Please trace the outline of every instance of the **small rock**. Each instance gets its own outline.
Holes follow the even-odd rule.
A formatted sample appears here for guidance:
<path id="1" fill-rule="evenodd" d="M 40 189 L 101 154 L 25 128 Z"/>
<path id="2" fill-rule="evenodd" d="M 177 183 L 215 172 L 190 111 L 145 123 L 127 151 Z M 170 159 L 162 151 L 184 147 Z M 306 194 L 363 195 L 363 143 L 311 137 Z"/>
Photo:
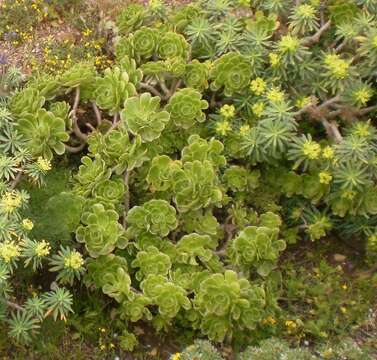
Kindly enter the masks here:
<path id="1" fill-rule="evenodd" d="M 333 257 L 336 262 L 344 262 L 346 260 L 346 256 L 341 254 L 334 254 L 334 256 Z"/>

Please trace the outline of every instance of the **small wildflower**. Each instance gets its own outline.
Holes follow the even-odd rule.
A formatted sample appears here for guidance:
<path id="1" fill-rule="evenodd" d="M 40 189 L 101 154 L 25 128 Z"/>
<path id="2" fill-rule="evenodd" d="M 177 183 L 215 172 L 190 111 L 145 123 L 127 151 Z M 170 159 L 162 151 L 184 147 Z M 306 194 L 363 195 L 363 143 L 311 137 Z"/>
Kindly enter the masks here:
<path id="1" fill-rule="evenodd" d="M 341 197 L 349 200 L 353 200 L 356 195 L 356 192 L 351 190 L 346 190 L 342 192 Z"/>
<path id="2" fill-rule="evenodd" d="M 34 225 L 32 221 L 30 219 L 26 218 L 24 220 L 23 218 L 22 224 L 23 228 L 28 231 L 31 231 L 33 229 Z"/>
<path id="3" fill-rule="evenodd" d="M 172 358 L 172 360 L 180 360 L 181 356 L 181 354 L 179 353 L 175 353 Z"/>
<path id="4" fill-rule="evenodd" d="M 2 208 L 2 211 L 6 213 L 11 213 L 13 212 L 21 206 L 22 200 L 21 196 L 18 192 L 14 191 L 10 191 L 12 192 L 6 192 L 2 197 L 0 201 L 0 208 Z"/>
<path id="5" fill-rule="evenodd" d="M 297 38 L 290 35 L 286 35 L 282 37 L 278 44 L 279 50 L 283 53 L 291 52 L 295 52 L 298 48 L 300 44 L 300 40 Z"/>
<path id="6" fill-rule="evenodd" d="M 252 106 L 252 111 L 255 116 L 259 118 L 263 113 L 265 108 L 265 104 L 262 102 L 258 102 Z"/>
<path id="7" fill-rule="evenodd" d="M 250 86 L 251 91 L 256 95 L 259 96 L 263 94 L 265 92 L 267 84 L 266 83 L 262 78 L 258 77 L 257 78 L 251 81 Z"/>
<path id="8" fill-rule="evenodd" d="M 347 313 L 347 308 L 343 306 L 341 307 L 340 308 L 340 309 L 343 314 Z"/>
<path id="9" fill-rule="evenodd" d="M 41 157 L 38 157 L 37 164 L 38 167 L 41 171 L 46 172 L 50 170 L 51 170 L 51 162 L 48 160 Z"/>
<path id="10" fill-rule="evenodd" d="M 325 58 L 324 62 L 327 68 L 330 72 L 333 77 L 339 80 L 344 79 L 349 76 L 349 71 L 350 63 L 345 60 L 341 59 L 338 55 L 334 54 L 330 54 L 325 57 Z"/>
<path id="11" fill-rule="evenodd" d="M 14 241 L 6 241 L 0 244 L 0 257 L 7 263 L 11 262 L 14 258 L 20 256 L 21 253 L 20 248 Z"/>
<path id="12" fill-rule="evenodd" d="M 331 146 L 327 146 L 323 149 L 322 156 L 323 158 L 328 159 L 332 159 L 334 156 L 334 150 Z"/>
<path id="13" fill-rule="evenodd" d="M 347 290 L 348 288 L 347 284 L 344 284 L 340 287 L 344 290 Z"/>
<path id="14" fill-rule="evenodd" d="M 247 134 L 250 130 L 250 126 L 246 124 L 247 125 L 242 125 L 239 130 L 240 134 L 243 136 Z"/>
<path id="15" fill-rule="evenodd" d="M 235 115 L 235 107 L 232 105 L 224 104 L 220 109 L 220 114 L 226 118 L 229 119 L 229 118 L 233 118 Z"/>
<path id="16" fill-rule="evenodd" d="M 311 97 L 309 96 L 307 97 L 302 97 L 298 99 L 297 98 L 296 105 L 297 107 L 301 109 L 310 104 L 311 102 Z"/>
<path id="17" fill-rule="evenodd" d="M 269 53 L 269 57 L 270 65 L 273 67 L 275 67 L 279 65 L 280 63 L 280 59 L 279 55 L 278 55 L 275 53 Z"/>
<path id="18" fill-rule="evenodd" d="M 74 250 L 71 254 L 64 259 L 64 266 L 67 268 L 71 268 L 75 270 L 79 269 L 84 263 L 84 261 L 81 254 L 79 252 L 75 251 Z"/>
<path id="19" fill-rule="evenodd" d="M 40 241 L 42 242 L 39 242 L 35 249 L 35 253 L 37 255 L 35 256 L 42 257 L 46 256 L 50 254 L 51 247 L 49 243 L 44 240 Z"/>
<path id="20" fill-rule="evenodd" d="M 354 100 L 355 98 L 355 102 L 356 102 L 364 106 L 366 105 L 373 95 L 373 91 L 370 88 L 366 87 L 362 87 L 354 92 L 353 95 Z"/>
<path id="21" fill-rule="evenodd" d="M 275 317 L 274 319 L 272 316 L 268 316 L 267 318 L 263 320 L 263 323 L 266 324 L 271 325 L 275 325 L 276 323 Z"/>
<path id="22" fill-rule="evenodd" d="M 305 142 L 303 146 L 303 154 L 309 158 L 311 160 L 318 159 L 320 155 L 321 151 L 321 147 L 320 146 L 317 142 L 310 140 L 306 142 Z"/>
<path id="23" fill-rule="evenodd" d="M 226 136 L 228 132 L 232 130 L 231 126 L 229 122 L 225 120 L 226 121 L 218 122 L 216 125 L 216 132 L 221 135 L 224 136 Z"/>
<path id="24" fill-rule="evenodd" d="M 272 102 L 280 102 L 284 100 L 284 92 L 275 87 L 274 87 L 270 89 L 267 94 L 267 99 Z"/>
<path id="25" fill-rule="evenodd" d="M 325 184 L 328 185 L 331 181 L 332 180 L 332 176 L 329 172 L 325 171 L 323 171 L 319 173 L 319 180 L 321 184 Z"/>
<path id="26" fill-rule="evenodd" d="M 101 351 L 104 351 L 106 348 L 107 347 L 103 344 L 102 343 L 99 347 Z"/>
<path id="27" fill-rule="evenodd" d="M 310 19 L 315 17 L 316 9 L 312 6 L 308 4 L 303 4 L 297 7 L 297 15 L 301 18 L 306 19 Z"/>

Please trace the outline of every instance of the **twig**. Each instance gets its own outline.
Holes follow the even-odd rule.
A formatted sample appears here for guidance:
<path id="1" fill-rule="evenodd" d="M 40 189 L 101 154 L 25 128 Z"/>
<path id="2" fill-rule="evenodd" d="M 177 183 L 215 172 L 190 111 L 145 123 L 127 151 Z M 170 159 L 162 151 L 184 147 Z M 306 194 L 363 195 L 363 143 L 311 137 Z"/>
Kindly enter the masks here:
<path id="1" fill-rule="evenodd" d="M 333 104 L 339 101 L 340 101 L 340 96 L 338 95 L 326 101 L 320 105 L 318 107 L 319 111 L 320 110 Z"/>
<path id="2" fill-rule="evenodd" d="M 140 82 L 139 84 L 141 88 L 148 90 L 151 93 L 162 98 L 164 98 L 164 95 L 163 95 L 155 88 L 151 85 L 146 83 Z"/>
<path id="3" fill-rule="evenodd" d="M 171 92 L 170 91 L 166 85 L 165 81 L 162 77 L 162 79 L 160 79 L 160 86 L 163 91 L 165 94 L 165 96 L 169 97 L 171 96 Z"/>
<path id="4" fill-rule="evenodd" d="M 333 138 L 337 143 L 341 142 L 343 139 L 343 138 L 339 131 L 337 122 L 333 121 L 330 122 L 325 118 L 324 117 L 321 121 L 326 130 L 327 133 L 329 137 Z"/>
<path id="5" fill-rule="evenodd" d="M 327 30 L 328 30 L 331 25 L 331 19 L 321 26 L 321 28 L 313 35 L 303 40 L 303 45 L 308 46 L 313 44 L 319 42 L 320 39 L 323 33 Z"/>
<path id="6" fill-rule="evenodd" d="M 84 143 L 83 143 L 81 144 L 80 145 L 76 147 L 65 144 L 64 143 L 65 147 L 65 148 L 68 152 L 73 153 L 78 153 L 84 148 L 86 144 Z"/>
<path id="7" fill-rule="evenodd" d="M 175 80 L 172 85 L 171 88 L 170 92 L 172 96 L 175 92 L 176 92 L 180 85 L 181 85 L 182 81 L 181 79 L 177 79 L 179 80 Z"/>
<path id="8" fill-rule="evenodd" d="M 22 311 L 23 310 L 24 310 L 21 306 L 15 303 L 8 300 L 7 299 L 6 303 L 8 306 L 14 309 Z"/>
<path id="9" fill-rule="evenodd" d="M 377 105 L 375 105 L 359 110 L 358 113 L 360 115 L 364 115 L 370 112 L 377 110 Z"/>
<path id="10" fill-rule="evenodd" d="M 78 87 L 76 87 L 75 98 L 72 110 L 70 114 L 72 118 L 73 122 L 73 123 L 72 127 L 73 131 L 78 138 L 84 141 L 88 140 L 87 139 L 87 135 L 81 132 L 81 131 L 78 125 L 77 112 L 78 107 L 80 98 L 80 88 Z"/>
<path id="11" fill-rule="evenodd" d="M 98 126 L 101 125 L 102 121 L 102 118 L 101 113 L 98 107 L 95 102 L 92 102 L 92 107 L 94 111 L 96 118 L 97 124 Z"/>
<path id="12" fill-rule="evenodd" d="M 13 181 L 11 182 L 10 187 L 12 190 L 15 189 L 15 188 L 18 184 L 22 178 L 23 174 L 23 170 L 19 171 L 17 175 Z"/>

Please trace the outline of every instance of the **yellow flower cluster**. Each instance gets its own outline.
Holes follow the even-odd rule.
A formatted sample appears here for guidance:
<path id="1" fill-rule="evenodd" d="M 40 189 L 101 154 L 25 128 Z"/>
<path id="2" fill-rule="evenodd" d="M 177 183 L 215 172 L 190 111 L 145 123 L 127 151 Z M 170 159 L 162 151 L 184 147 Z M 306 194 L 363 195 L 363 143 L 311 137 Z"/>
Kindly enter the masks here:
<path id="1" fill-rule="evenodd" d="M 297 15 L 301 18 L 306 19 L 310 19 L 315 17 L 316 9 L 312 6 L 308 4 L 303 4 L 297 7 Z"/>
<path id="2" fill-rule="evenodd" d="M 280 63 L 280 58 L 278 54 L 274 53 L 269 53 L 269 57 L 270 65 L 273 67 L 277 67 Z"/>
<path id="3" fill-rule="evenodd" d="M 46 172 L 50 170 L 51 170 L 51 162 L 48 160 L 41 157 L 38 157 L 37 164 L 38 167 L 41 171 Z"/>
<path id="4" fill-rule="evenodd" d="M 368 122 L 358 122 L 354 125 L 353 134 L 357 135 L 359 137 L 368 137 L 372 135 L 373 133 L 373 128 L 371 127 L 370 120 L 366 121 Z"/>
<path id="5" fill-rule="evenodd" d="M 300 40 L 297 38 L 290 35 L 285 35 L 284 37 L 283 35 L 278 44 L 279 50 L 283 53 L 294 52 L 298 49 L 300 44 Z"/>
<path id="6" fill-rule="evenodd" d="M 214 130 L 219 134 L 223 136 L 226 136 L 228 132 L 232 130 L 232 128 L 229 122 L 225 120 L 220 122 L 219 121 L 216 125 L 216 129 Z"/>
<path id="7" fill-rule="evenodd" d="M 247 125 L 242 125 L 239 130 L 241 136 L 245 136 L 250 130 L 250 126 L 246 124 Z"/>
<path id="8" fill-rule="evenodd" d="M 75 270 L 79 269 L 84 263 L 84 261 L 81 254 L 79 252 L 75 251 L 73 251 L 70 255 L 64 259 L 64 266 L 67 268 L 71 268 Z"/>
<path id="9" fill-rule="evenodd" d="M 267 85 L 266 83 L 262 78 L 258 77 L 256 79 L 252 80 L 250 84 L 250 88 L 253 93 L 258 96 L 262 95 L 265 92 Z"/>
<path id="10" fill-rule="evenodd" d="M 15 191 L 9 191 L 11 192 L 6 192 L 2 197 L 0 201 L 0 209 L 5 213 L 11 213 L 13 212 L 21 206 L 22 202 L 22 198 L 19 192 Z"/>
<path id="11" fill-rule="evenodd" d="M 223 117 L 228 118 L 226 119 L 233 118 L 235 115 L 235 107 L 232 105 L 224 104 L 220 109 L 220 113 Z"/>
<path id="12" fill-rule="evenodd" d="M 255 116 L 259 118 L 260 117 L 261 117 L 263 113 L 265 108 L 265 104 L 262 102 L 256 102 L 252 107 L 252 111 Z"/>
<path id="13" fill-rule="evenodd" d="M 320 155 L 321 151 L 321 147 L 320 146 L 317 142 L 310 140 L 306 142 L 305 142 L 303 146 L 303 154 L 311 160 L 318 159 Z"/>
<path id="14" fill-rule="evenodd" d="M 322 156 L 323 158 L 328 159 L 332 159 L 334 156 L 334 150 L 331 146 L 327 146 L 323 149 Z"/>
<path id="15" fill-rule="evenodd" d="M 34 225 L 32 221 L 30 219 L 26 218 L 22 220 L 22 226 L 25 230 L 30 231 L 33 229 Z"/>
<path id="16" fill-rule="evenodd" d="M 347 78 L 349 74 L 350 63 L 345 60 L 341 59 L 339 55 L 335 54 L 327 54 L 325 58 L 324 62 L 327 68 L 335 79 L 341 80 Z"/>
<path id="17" fill-rule="evenodd" d="M 284 96 L 285 96 L 284 92 L 279 89 L 276 87 L 272 87 L 267 93 L 267 99 L 271 101 L 272 102 L 280 102 L 284 100 Z"/>
<path id="18" fill-rule="evenodd" d="M 311 102 L 311 97 L 309 96 L 305 97 L 303 97 L 299 98 L 296 102 L 296 106 L 301 109 L 310 104 Z"/>
<path id="19" fill-rule="evenodd" d="M 277 321 L 276 320 L 275 318 L 274 318 L 270 315 L 262 321 L 263 324 L 268 325 L 275 325 Z"/>
<path id="20" fill-rule="evenodd" d="M 366 87 L 364 87 L 357 90 L 352 94 L 355 101 L 359 103 L 364 106 L 366 105 L 373 95 L 373 93 L 371 89 Z"/>
<path id="21" fill-rule="evenodd" d="M 181 356 L 181 354 L 179 353 L 175 353 L 172 358 L 172 360 L 180 360 Z"/>
<path id="22" fill-rule="evenodd" d="M 319 180 L 321 184 L 324 184 L 328 185 L 332 180 L 332 176 L 329 172 L 325 171 L 323 171 L 319 173 Z"/>
<path id="23" fill-rule="evenodd" d="M 293 320 L 286 320 L 285 323 L 286 328 L 288 333 L 290 334 L 295 331 L 297 327 L 297 323 Z"/>
<path id="24" fill-rule="evenodd" d="M 20 256 L 21 253 L 19 245 L 18 245 L 13 241 L 6 241 L 0 244 L 0 257 L 7 263 L 11 262 L 14 258 Z"/>
<path id="25" fill-rule="evenodd" d="M 51 250 L 51 247 L 49 243 L 44 240 L 42 240 L 42 241 L 38 243 L 35 249 L 35 255 L 39 257 L 43 257 L 49 255 Z"/>

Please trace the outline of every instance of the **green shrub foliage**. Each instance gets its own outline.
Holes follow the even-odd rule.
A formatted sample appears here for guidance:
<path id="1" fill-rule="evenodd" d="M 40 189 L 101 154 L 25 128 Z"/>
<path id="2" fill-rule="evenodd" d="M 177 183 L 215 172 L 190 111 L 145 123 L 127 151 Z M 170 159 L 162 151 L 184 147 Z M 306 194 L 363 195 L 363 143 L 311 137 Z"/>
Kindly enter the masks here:
<path id="1" fill-rule="evenodd" d="M 278 310 L 279 257 L 289 244 L 299 241 L 317 241 L 331 233 L 365 238 L 367 261 L 375 262 L 377 251 L 377 147 L 374 120 L 376 113 L 377 22 L 374 1 L 331 1 L 327 7 L 318 1 L 302 2 L 276 0 L 256 1 L 208 0 L 170 10 L 156 6 L 129 5 L 118 17 L 114 31 L 115 65 L 101 72 L 90 62 L 78 63 L 61 74 L 34 78 L 22 88 L 14 89 L 0 108 L 1 149 L 0 164 L 0 304 L 9 316 L 10 335 L 27 341 L 47 315 L 63 319 L 71 312 L 72 294 L 56 283 L 73 287 L 81 278 L 90 290 L 97 289 L 112 299 L 112 316 L 122 322 L 125 329 L 120 337 L 123 348 L 132 349 L 137 341 L 132 325 L 142 320 L 161 332 L 177 326 L 217 342 L 231 341 L 241 333 L 244 338 L 258 331 L 264 319 Z M 65 161 L 72 165 L 71 188 L 56 200 L 75 209 L 73 218 L 65 220 L 72 237 L 68 244 L 51 247 L 47 239 L 35 239 L 28 235 L 33 223 L 21 216 L 29 197 L 22 183 L 41 184 L 50 167 Z M 14 303 L 11 291 L 13 278 L 24 265 L 42 272 L 46 264 L 56 276 L 55 286 L 36 301 L 33 314 L 23 303 Z M 246 358 L 254 358 L 255 349 L 250 349 Z"/>

